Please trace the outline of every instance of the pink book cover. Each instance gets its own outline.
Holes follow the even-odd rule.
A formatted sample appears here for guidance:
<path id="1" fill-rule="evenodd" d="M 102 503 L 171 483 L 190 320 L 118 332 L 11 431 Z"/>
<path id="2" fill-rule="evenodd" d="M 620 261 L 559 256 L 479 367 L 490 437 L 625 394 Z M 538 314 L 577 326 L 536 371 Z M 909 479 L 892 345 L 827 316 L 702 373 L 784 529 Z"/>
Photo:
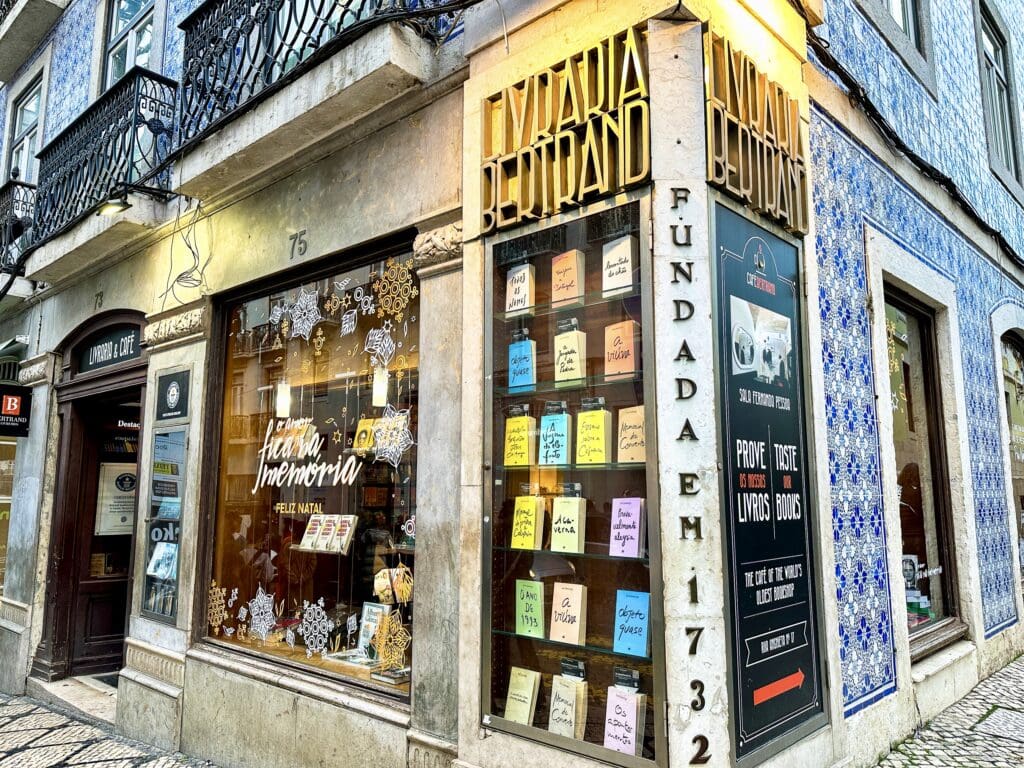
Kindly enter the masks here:
<path id="1" fill-rule="evenodd" d="M 637 753 L 637 707 L 636 694 L 612 686 L 608 688 L 605 729 L 604 736 L 604 747 L 622 753 L 634 755 Z"/>
<path id="2" fill-rule="evenodd" d="M 612 503 L 611 531 L 609 546 L 609 556 L 639 558 L 643 551 L 644 526 L 643 515 L 643 499 L 637 498 L 616 498 Z"/>

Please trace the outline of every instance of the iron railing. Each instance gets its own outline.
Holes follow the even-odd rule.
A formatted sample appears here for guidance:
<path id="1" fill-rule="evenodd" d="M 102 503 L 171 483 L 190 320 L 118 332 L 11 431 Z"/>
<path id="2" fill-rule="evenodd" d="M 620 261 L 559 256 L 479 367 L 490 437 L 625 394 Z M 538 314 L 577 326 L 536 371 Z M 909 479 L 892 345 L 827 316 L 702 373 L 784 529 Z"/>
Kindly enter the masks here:
<path id="1" fill-rule="evenodd" d="M 0 25 L 2 25 L 18 0 L 0 0 Z"/>
<path id="2" fill-rule="evenodd" d="M 19 263 L 21 255 L 31 239 L 34 220 L 34 207 L 36 195 L 36 186 L 13 179 L 0 187 L 0 272 L 15 272 L 23 275 L 23 268 Z"/>
<path id="3" fill-rule="evenodd" d="M 455 28 L 462 10 L 480 0 L 207 0 L 179 24 L 185 33 L 183 70 L 181 80 L 178 145 L 184 146 L 198 141 L 258 101 L 375 26 L 399 20 L 412 26 L 421 36 L 440 43 Z"/>
<path id="4" fill-rule="evenodd" d="M 35 209 L 35 229 L 31 241 L 32 248 L 62 232 L 95 210 L 110 198 L 125 194 L 134 186 L 165 191 L 169 189 L 170 176 L 167 165 L 171 150 L 177 83 L 163 76 L 136 66 L 105 93 L 63 131 L 39 152 L 39 179 Z"/>

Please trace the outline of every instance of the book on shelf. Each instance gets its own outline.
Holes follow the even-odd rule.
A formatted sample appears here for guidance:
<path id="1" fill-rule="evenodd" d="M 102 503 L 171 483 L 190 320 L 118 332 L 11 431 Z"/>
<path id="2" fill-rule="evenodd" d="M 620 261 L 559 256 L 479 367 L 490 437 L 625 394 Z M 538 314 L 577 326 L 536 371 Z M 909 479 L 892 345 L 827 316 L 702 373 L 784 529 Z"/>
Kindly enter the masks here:
<path id="1" fill-rule="evenodd" d="M 333 543 L 337 533 L 340 519 L 340 515 L 328 514 L 324 514 L 320 533 L 315 543 L 314 548 L 319 551 L 333 551 Z"/>
<path id="2" fill-rule="evenodd" d="M 580 249 L 571 249 L 553 257 L 551 267 L 551 303 L 553 307 L 562 307 L 583 304 L 585 277 L 585 254 Z"/>
<path id="3" fill-rule="evenodd" d="M 339 518 L 337 531 L 334 537 L 331 550 L 348 556 L 358 523 L 358 515 L 340 515 Z"/>
<path id="4" fill-rule="evenodd" d="M 543 582 L 539 581 L 517 579 L 515 583 L 516 595 L 516 634 L 530 637 L 545 638 L 543 610 L 544 587 Z"/>
<path id="5" fill-rule="evenodd" d="M 604 374 L 606 378 L 626 377 L 634 375 L 641 369 L 637 358 L 638 350 L 638 341 L 640 337 L 640 325 L 631 319 L 605 326 Z"/>
<path id="6" fill-rule="evenodd" d="M 618 653 L 635 656 L 646 657 L 649 652 L 649 631 L 650 593 L 625 590 L 617 590 L 616 598 L 613 650 Z"/>
<path id="7" fill-rule="evenodd" d="M 504 719 L 526 725 L 532 725 L 534 718 L 541 677 L 538 671 L 512 666 L 510 672 L 510 676 L 504 713 Z"/>
<path id="8" fill-rule="evenodd" d="M 553 586 L 550 628 L 550 639 L 574 645 L 585 645 L 586 641 L 587 606 L 587 586 L 579 584 L 556 582 Z"/>
<path id="9" fill-rule="evenodd" d="M 643 736 L 646 725 L 646 695 L 638 692 L 612 685 L 608 688 L 605 720 L 604 747 L 622 753 L 638 756 L 642 754 Z"/>
<path id="10" fill-rule="evenodd" d="M 386 683 L 393 685 L 400 685 L 411 682 L 411 668 L 405 667 L 400 669 L 386 670 L 382 670 L 371 672 L 370 676 L 373 680 Z"/>
<path id="11" fill-rule="evenodd" d="M 508 385 L 510 391 L 523 392 L 532 390 L 536 384 L 536 342 L 528 338 L 525 333 L 515 333 L 508 349 Z"/>
<path id="12" fill-rule="evenodd" d="M 585 545 L 586 515 L 586 500 L 580 497 L 568 496 L 554 497 L 552 509 L 552 528 L 550 550 L 571 553 L 583 553 Z"/>
<path id="13" fill-rule="evenodd" d="M 324 515 L 320 514 L 312 514 L 309 519 L 299 545 L 300 548 L 310 550 L 314 549 L 324 523 Z"/>
<path id="14" fill-rule="evenodd" d="M 578 330 L 578 325 L 576 319 L 558 322 L 558 332 L 554 338 L 554 378 L 556 386 L 568 386 L 586 377 L 587 337 L 585 332 Z"/>
<path id="15" fill-rule="evenodd" d="M 587 721 L 588 697 L 588 683 L 582 680 L 562 675 L 553 675 L 552 682 L 548 730 L 556 734 L 579 740 L 583 739 Z"/>
<path id="16" fill-rule="evenodd" d="M 609 555 L 616 557 L 638 558 L 643 556 L 645 549 L 646 528 L 645 513 L 645 502 L 643 498 L 628 497 L 626 498 L 613 498 L 612 503 L 609 549 Z"/>
<path id="17" fill-rule="evenodd" d="M 611 440 L 612 420 L 611 412 L 601 406 L 592 410 L 585 410 L 577 413 L 576 464 L 603 464 L 612 462 Z"/>
<path id="18" fill-rule="evenodd" d="M 602 247 L 602 292 L 606 297 L 630 292 L 634 286 L 634 274 L 637 264 L 636 256 L 638 249 L 636 236 L 632 235 L 626 235 L 606 242 Z"/>
<path id="19" fill-rule="evenodd" d="M 572 462 L 572 415 L 565 411 L 563 402 L 563 409 L 559 412 L 545 413 L 541 418 L 539 454 L 538 461 L 539 465 L 566 465 Z"/>
<path id="20" fill-rule="evenodd" d="M 374 437 L 373 428 L 375 419 L 371 418 L 362 418 L 357 421 L 356 433 L 352 447 L 354 451 L 364 453 L 374 448 Z"/>
<path id="21" fill-rule="evenodd" d="M 510 268 L 506 276 L 506 304 L 505 309 L 507 317 L 532 316 L 535 302 L 535 268 L 533 264 L 522 264 Z"/>
<path id="22" fill-rule="evenodd" d="M 545 497 L 528 495 L 515 497 L 512 525 L 511 549 L 519 549 L 537 550 L 542 548 L 546 507 Z"/>
<path id="23" fill-rule="evenodd" d="M 521 467 L 536 464 L 536 419 L 528 415 L 514 415 L 505 419 L 505 436 L 503 458 L 504 465 L 510 467 Z"/>
<path id="24" fill-rule="evenodd" d="M 618 409 L 618 424 L 616 461 L 622 463 L 632 463 L 646 461 L 645 423 L 645 411 L 643 405 Z"/>

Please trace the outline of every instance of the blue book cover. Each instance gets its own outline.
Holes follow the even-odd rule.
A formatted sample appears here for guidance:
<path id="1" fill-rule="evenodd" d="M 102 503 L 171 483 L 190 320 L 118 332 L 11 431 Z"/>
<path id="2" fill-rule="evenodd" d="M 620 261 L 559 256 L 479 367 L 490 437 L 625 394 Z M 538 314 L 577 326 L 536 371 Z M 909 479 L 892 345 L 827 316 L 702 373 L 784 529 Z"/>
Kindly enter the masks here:
<path id="1" fill-rule="evenodd" d="M 508 349 L 509 363 L 509 389 L 516 391 L 528 391 L 534 388 L 536 380 L 535 356 L 536 342 L 529 339 L 511 342 Z"/>
<path id="2" fill-rule="evenodd" d="M 571 463 L 572 449 L 571 451 L 572 417 L 569 413 L 545 414 L 541 419 L 540 440 L 540 447 L 538 465 L 567 465 Z"/>
<path id="3" fill-rule="evenodd" d="M 648 657 L 650 601 L 650 593 L 624 590 L 617 590 L 614 632 L 614 652 L 643 657 Z"/>

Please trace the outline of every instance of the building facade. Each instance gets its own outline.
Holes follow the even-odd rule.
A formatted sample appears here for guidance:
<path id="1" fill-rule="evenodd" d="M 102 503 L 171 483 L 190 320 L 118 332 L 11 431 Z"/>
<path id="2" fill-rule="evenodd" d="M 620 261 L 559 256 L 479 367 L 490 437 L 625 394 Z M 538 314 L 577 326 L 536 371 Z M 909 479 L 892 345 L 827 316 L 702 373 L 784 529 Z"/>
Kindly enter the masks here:
<path id="1" fill-rule="evenodd" d="M 23 0 L 0 7 L 2 281 L 0 297 L 0 424 L 12 489 L 0 501 L 6 561 L 0 607 L 0 690 L 54 697 L 58 681 L 103 678 L 117 687 L 116 727 L 124 734 L 231 766 L 378 762 L 385 765 L 868 765 L 1023 649 L 1021 546 L 1024 529 L 1024 240 L 1018 44 L 1012 2 L 829 0 L 432 2 Z"/>

